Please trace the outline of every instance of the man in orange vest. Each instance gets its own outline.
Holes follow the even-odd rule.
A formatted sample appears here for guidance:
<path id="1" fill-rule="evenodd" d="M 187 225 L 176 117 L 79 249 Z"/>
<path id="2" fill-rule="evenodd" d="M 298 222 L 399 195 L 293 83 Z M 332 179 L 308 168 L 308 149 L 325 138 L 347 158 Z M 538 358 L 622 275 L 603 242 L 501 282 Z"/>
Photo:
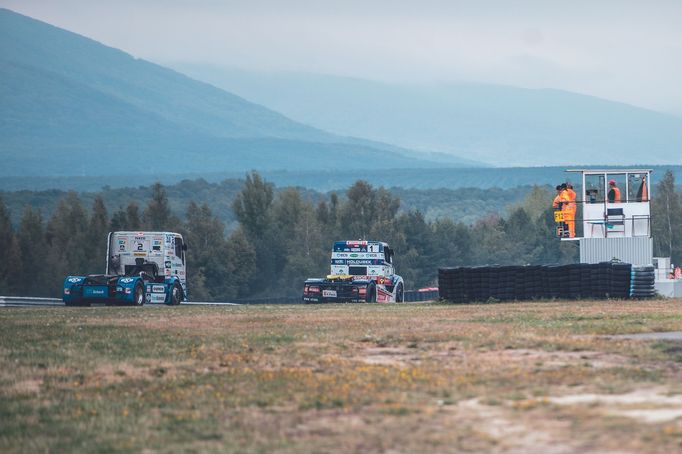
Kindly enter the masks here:
<path id="1" fill-rule="evenodd" d="M 570 239 L 575 237 L 575 218 L 577 209 L 575 201 L 576 199 L 576 194 L 571 183 L 567 183 L 561 186 L 565 188 L 565 192 L 568 203 L 565 204 L 563 209 L 564 215 L 564 219 L 568 227 Z"/>
<path id="2" fill-rule="evenodd" d="M 562 212 L 565 217 L 566 213 L 565 208 L 569 201 L 568 196 L 566 190 L 566 185 L 557 185 L 556 187 L 557 193 L 553 201 L 553 208 Z M 568 227 L 566 223 L 564 217 L 564 222 L 561 222 L 562 232 L 562 236 L 566 236 L 569 232 Z"/>
<path id="3" fill-rule="evenodd" d="M 613 180 L 609 180 L 608 185 L 609 183 L 609 189 L 607 197 L 609 203 L 620 203 L 621 201 L 621 195 L 620 190 L 616 185 L 616 181 L 612 179 Z"/>

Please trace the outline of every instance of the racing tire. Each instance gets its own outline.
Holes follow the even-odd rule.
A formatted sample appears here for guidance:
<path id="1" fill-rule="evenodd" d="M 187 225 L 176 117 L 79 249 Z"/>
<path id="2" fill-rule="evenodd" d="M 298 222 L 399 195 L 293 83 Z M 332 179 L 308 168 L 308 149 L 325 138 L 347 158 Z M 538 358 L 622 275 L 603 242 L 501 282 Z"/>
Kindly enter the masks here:
<path id="1" fill-rule="evenodd" d="M 376 301 L 376 287 L 372 285 L 373 286 L 369 286 L 367 290 L 367 294 L 365 302 L 370 303 L 375 303 Z"/>
<path id="2" fill-rule="evenodd" d="M 170 299 L 170 305 L 180 305 L 182 301 L 183 297 L 183 294 L 181 286 L 176 282 L 173 286 L 171 290 Z"/>
<path id="3" fill-rule="evenodd" d="M 404 295 L 403 284 L 401 283 L 399 284 L 398 285 L 396 291 L 396 296 L 395 300 L 397 303 L 401 303 L 404 302 Z"/>
<path id="4" fill-rule="evenodd" d="M 145 295 L 144 288 L 142 284 L 138 283 L 135 287 L 134 290 L 134 294 L 133 305 L 138 306 L 143 306 L 145 303 Z"/>

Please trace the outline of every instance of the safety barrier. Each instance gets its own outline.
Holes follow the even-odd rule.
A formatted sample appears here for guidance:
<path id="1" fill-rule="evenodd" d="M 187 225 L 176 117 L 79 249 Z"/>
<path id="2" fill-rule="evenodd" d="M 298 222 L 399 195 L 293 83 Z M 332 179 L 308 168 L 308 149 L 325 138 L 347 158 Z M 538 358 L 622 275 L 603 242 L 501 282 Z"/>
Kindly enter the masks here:
<path id="1" fill-rule="evenodd" d="M 653 265 L 646 266 L 632 267 L 630 286 L 630 297 L 637 298 L 643 298 L 656 296 L 655 283 L 655 271 Z"/>
<path id="2" fill-rule="evenodd" d="M 420 291 L 404 291 L 404 302 L 418 302 L 435 300 L 439 298 L 439 292 L 436 288 L 436 290 Z"/>
<path id="3" fill-rule="evenodd" d="M 562 299 L 593 299 L 655 296 L 654 293 L 633 293 L 631 289 L 632 269 L 631 264 L 605 262 L 597 264 L 578 264 L 555 266 L 496 266 L 445 268 L 439 269 L 439 284 L 440 298 L 457 303 L 494 300 L 506 301 L 561 298 Z"/>
<path id="4" fill-rule="evenodd" d="M 268 298 L 238 299 L 228 302 L 185 302 L 181 305 L 209 305 L 213 306 L 222 305 L 280 305 L 303 304 L 301 297 L 270 297 Z M 64 306 L 63 300 L 56 298 L 18 297 L 0 296 L 0 307 L 37 307 Z M 428 301 L 438 299 L 439 295 L 438 290 L 430 290 L 428 291 L 404 291 L 404 298 L 405 302 L 415 302 Z"/>
<path id="5" fill-rule="evenodd" d="M 64 306 L 63 300 L 56 298 L 28 297 L 0 296 L 0 307 L 39 307 L 60 306 Z"/>

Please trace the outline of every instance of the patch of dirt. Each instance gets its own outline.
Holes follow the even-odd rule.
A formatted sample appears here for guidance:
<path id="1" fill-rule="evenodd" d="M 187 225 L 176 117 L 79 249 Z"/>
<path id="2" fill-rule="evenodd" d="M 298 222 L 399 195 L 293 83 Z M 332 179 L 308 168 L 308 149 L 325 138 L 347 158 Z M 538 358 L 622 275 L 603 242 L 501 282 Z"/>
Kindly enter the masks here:
<path id="1" fill-rule="evenodd" d="M 23 379 L 15 382 L 11 385 L 4 387 L 3 393 L 10 395 L 35 394 L 39 394 L 43 381 L 42 379 Z"/>
<path id="2" fill-rule="evenodd" d="M 512 362 L 533 363 L 536 367 L 547 368 L 554 368 L 580 364 L 588 365 L 594 368 L 606 368 L 622 366 L 628 364 L 628 358 L 624 356 L 594 351 L 548 351 L 529 349 L 508 349 L 481 353 L 479 356 L 484 359 L 508 362 Z"/>
<path id="3" fill-rule="evenodd" d="M 477 429 L 485 432 L 496 441 L 497 449 L 494 451 L 509 453 L 516 453 L 537 452 L 558 454 L 575 452 L 577 447 L 572 444 L 569 439 L 562 439 L 562 434 L 568 434 L 569 422 L 544 419 L 538 420 L 532 417 L 516 414 L 510 415 L 504 407 L 484 405 L 480 403 L 479 399 L 471 399 L 460 402 L 456 407 L 458 417 L 477 420 Z"/>
<path id="4" fill-rule="evenodd" d="M 409 349 L 402 347 L 376 347 L 365 349 L 362 356 L 355 358 L 367 364 L 376 365 L 382 365 L 400 367 L 408 367 L 410 362 L 411 363 L 418 361 L 419 357 L 414 354 L 414 350 L 410 351 Z"/>
<path id="5" fill-rule="evenodd" d="M 598 409 L 610 415 L 628 417 L 646 423 L 657 423 L 673 421 L 682 416 L 682 395 L 667 395 L 665 389 L 659 388 L 641 389 L 625 394 L 577 394 L 546 398 L 549 402 L 560 405 L 599 405 Z"/>
<path id="6" fill-rule="evenodd" d="M 84 384 L 88 386 L 121 383 L 126 380 L 147 379 L 171 379 L 177 377 L 180 372 L 181 364 L 176 363 L 160 362 L 150 362 L 146 364 L 137 366 L 127 363 L 119 363 L 105 364 L 96 368 L 93 373 L 88 374 Z"/>

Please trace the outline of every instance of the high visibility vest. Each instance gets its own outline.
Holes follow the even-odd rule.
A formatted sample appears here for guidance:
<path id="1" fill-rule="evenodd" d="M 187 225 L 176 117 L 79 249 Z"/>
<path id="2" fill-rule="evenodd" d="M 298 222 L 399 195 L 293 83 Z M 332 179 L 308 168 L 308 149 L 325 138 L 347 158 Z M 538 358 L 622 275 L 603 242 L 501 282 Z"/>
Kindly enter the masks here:
<path id="1" fill-rule="evenodd" d="M 569 188 L 566 191 L 569 202 L 567 205 L 567 209 L 574 212 L 577 210 L 575 201 L 577 196 L 575 191 Z"/>
<path id="2" fill-rule="evenodd" d="M 556 195 L 553 202 L 553 208 L 561 208 L 562 212 L 564 209 L 565 211 L 567 206 L 570 201 L 568 194 L 566 190 L 562 190 L 559 194 Z"/>
<path id="3" fill-rule="evenodd" d="M 619 188 L 614 186 L 610 188 L 609 193 L 609 195 L 612 190 L 614 193 L 614 199 L 612 203 L 620 203 L 621 201 L 621 193 Z"/>

